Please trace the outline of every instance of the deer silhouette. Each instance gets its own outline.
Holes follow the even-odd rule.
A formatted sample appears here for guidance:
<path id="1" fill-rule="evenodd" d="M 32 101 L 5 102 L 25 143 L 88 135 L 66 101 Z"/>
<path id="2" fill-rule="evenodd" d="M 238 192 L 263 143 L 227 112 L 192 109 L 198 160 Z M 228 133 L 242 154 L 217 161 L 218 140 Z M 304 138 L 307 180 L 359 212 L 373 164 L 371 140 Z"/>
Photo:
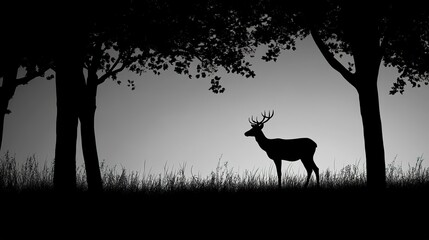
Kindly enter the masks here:
<path id="1" fill-rule="evenodd" d="M 313 158 L 317 145 L 314 141 L 308 138 L 286 139 L 267 139 L 262 131 L 264 123 L 268 122 L 274 115 L 274 110 L 272 113 L 268 112 L 268 116 L 265 112 L 261 114 L 263 118 L 261 121 L 256 120 L 248 118 L 252 128 L 244 134 L 248 137 L 253 136 L 261 148 L 267 153 L 268 157 L 274 161 L 278 177 L 278 187 L 281 188 L 281 164 L 282 160 L 293 161 L 301 160 L 308 174 L 305 185 L 307 187 L 313 170 L 315 173 L 317 182 L 317 186 L 319 186 L 319 170 L 314 162 Z"/>

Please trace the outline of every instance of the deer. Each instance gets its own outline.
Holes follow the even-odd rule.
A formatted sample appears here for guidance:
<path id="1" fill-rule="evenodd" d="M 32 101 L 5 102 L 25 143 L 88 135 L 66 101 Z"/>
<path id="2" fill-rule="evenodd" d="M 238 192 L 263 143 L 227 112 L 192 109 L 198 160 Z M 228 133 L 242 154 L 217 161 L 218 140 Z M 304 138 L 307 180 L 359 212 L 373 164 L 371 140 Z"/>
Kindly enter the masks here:
<path id="1" fill-rule="evenodd" d="M 261 114 L 263 118 L 260 122 L 256 116 L 256 120 L 252 117 L 248 119 L 252 128 L 243 134 L 247 137 L 254 137 L 260 148 L 266 152 L 269 158 L 274 161 L 278 178 L 278 188 L 281 189 L 281 170 L 282 160 L 294 162 L 294 161 L 301 160 L 307 172 L 307 178 L 304 186 L 307 187 L 312 173 L 314 171 L 316 176 L 317 186 L 319 186 L 319 170 L 315 163 L 313 158 L 317 145 L 312 139 L 308 138 L 284 139 L 277 138 L 275 139 L 270 139 L 266 137 L 262 131 L 264 124 L 268 122 L 274 115 L 274 109 L 271 114 L 270 110 L 267 115 L 265 111 Z"/>

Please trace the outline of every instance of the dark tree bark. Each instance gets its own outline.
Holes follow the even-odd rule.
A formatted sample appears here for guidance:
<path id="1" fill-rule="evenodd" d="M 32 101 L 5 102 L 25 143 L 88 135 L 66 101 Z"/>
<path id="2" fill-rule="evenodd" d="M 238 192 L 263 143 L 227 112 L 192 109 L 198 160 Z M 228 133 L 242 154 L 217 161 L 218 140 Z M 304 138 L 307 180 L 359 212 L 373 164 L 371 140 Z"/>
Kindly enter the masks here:
<path id="1" fill-rule="evenodd" d="M 97 150 L 94 123 L 96 104 L 96 96 L 97 84 L 89 79 L 86 83 L 84 74 L 83 74 L 85 54 L 86 54 L 89 37 L 91 5 L 83 7 L 77 3 L 64 9 L 62 5 L 57 7 L 63 10 L 64 15 L 57 16 L 64 21 L 64 26 L 58 31 L 59 35 L 59 41 L 57 61 L 57 115 L 57 142 L 55 156 L 55 170 L 54 183 L 56 188 L 70 190 L 74 189 L 76 185 L 76 151 L 77 129 L 79 120 L 81 125 L 82 148 L 87 178 L 88 187 L 91 192 L 97 192 L 102 190 L 102 183 Z"/>
<path id="2" fill-rule="evenodd" d="M 83 152 L 86 171 L 88 187 L 91 192 L 98 192 L 102 191 L 102 182 L 98 156 L 97 149 L 95 130 L 95 121 L 96 101 L 97 87 L 96 80 L 98 80 L 95 73 L 89 72 L 87 82 L 84 93 L 80 107 L 79 119 L 81 124 L 81 128 L 82 148 Z"/>
<path id="3" fill-rule="evenodd" d="M 55 61 L 56 69 L 56 86 L 57 108 L 56 137 L 54 175 L 54 186 L 57 191 L 64 192 L 73 192 L 76 188 L 76 154 L 77 132 L 79 112 L 79 102 L 85 82 L 83 71 L 83 65 L 85 46 L 87 36 L 84 22 L 72 21 L 76 19 L 76 13 L 79 13 L 78 9 L 75 11 L 60 8 L 63 15 L 57 17 L 62 21 L 55 33 L 57 34 Z"/>
<path id="4" fill-rule="evenodd" d="M 385 156 L 383 138 L 382 127 L 379 104 L 377 84 L 373 80 L 373 84 L 369 84 L 359 90 L 359 98 L 360 108 L 363 126 L 364 143 L 366 159 L 367 179 L 368 188 L 377 190 L 385 188 Z"/>
<path id="5" fill-rule="evenodd" d="M 331 66 L 341 74 L 358 92 L 361 115 L 362 119 L 367 173 L 367 184 L 370 189 L 380 190 L 385 188 L 386 183 L 385 178 L 385 157 L 382 128 L 377 85 L 379 69 L 381 63 L 382 53 L 382 49 L 380 45 L 380 38 L 376 23 L 377 21 L 375 12 L 361 11 L 350 11 L 344 23 L 345 34 L 351 48 L 353 55 L 355 67 L 355 72 L 353 73 L 348 70 L 339 62 L 334 57 L 326 45 L 321 39 L 318 30 L 312 28 L 311 33 L 316 44 L 325 58 Z M 358 14 L 363 12 L 367 13 L 364 17 Z"/>
<path id="6" fill-rule="evenodd" d="M 352 19 L 349 23 L 346 33 L 349 39 L 350 45 L 352 49 L 355 65 L 355 71 L 354 75 L 355 79 L 351 79 L 359 95 L 359 101 L 362 120 L 366 161 L 367 175 L 367 184 L 370 189 L 376 190 L 380 190 L 384 189 L 386 184 L 385 177 L 385 155 L 379 103 L 378 90 L 377 86 L 379 70 L 382 58 L 382 51 L 378 26 L 377 12 L 367 11 L 366 16 L 364 17 L 358 14 L 366 11 L 351 11 L 354 13 L 349 15 Z"/>
<path id="7" fill-rule="evenodd" d="M 8 99 L 4 97 L 2 89 L 0 87 L 0 149 L 1 151 L 2 144 L 4 123 L 5 117 L 8 111 L 8 104 L 9 100 Z"/>
<path id="8" fill-rule="evenodd" d="M 68 192 L 70 191 L 74 191 L 76 187 L 76 148 L 78 119 L 78 103 L 76 100 L 79 88 L 77 86 L 77 80 L 79 77 L 83 77 L 82 68 L 81 66 L 77 67 L 78 63 L 75 58 L 61 57 L 57 60 L 56 75 L 57 112 L 56 131 L 55 162 L 54 167 L 54 185 L 56 190 Z"/>
<path id="9" fill-rule="evenodd" d="M 15 62 L 13 58 L 9 58 L 9 61 L 6 62 L 4 68 L 5 73 L 3 77 L 3 82 L 0 88 L 0 149 L 1 151 L 2 143 L 5 117 L 9 112 L 8 108 L 10 99 L 12 98 L 15 92 L 17 86 L 14 80 L 16 79 L 19 65 Z"/>

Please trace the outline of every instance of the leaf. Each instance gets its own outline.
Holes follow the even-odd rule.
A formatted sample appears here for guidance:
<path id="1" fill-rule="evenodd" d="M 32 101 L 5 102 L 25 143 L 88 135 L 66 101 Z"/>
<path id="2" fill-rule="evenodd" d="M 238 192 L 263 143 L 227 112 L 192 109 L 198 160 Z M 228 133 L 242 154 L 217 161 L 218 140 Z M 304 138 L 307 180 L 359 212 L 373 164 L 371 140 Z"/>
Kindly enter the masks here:
<path id="1" fill-rule="evenodd" d="M 54 74 L 51 74 L 47 76 L 46 77 L 47 80 L 51 80 L 55 77 Z"/>

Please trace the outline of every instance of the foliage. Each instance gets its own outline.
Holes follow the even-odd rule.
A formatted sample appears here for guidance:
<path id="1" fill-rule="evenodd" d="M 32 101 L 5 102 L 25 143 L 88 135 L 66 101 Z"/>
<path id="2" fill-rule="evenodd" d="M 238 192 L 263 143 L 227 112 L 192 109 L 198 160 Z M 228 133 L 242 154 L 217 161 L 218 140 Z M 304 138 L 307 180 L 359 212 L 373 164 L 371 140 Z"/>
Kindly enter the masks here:
<path id="1" fill-rule="evenodd" d="M 331 0 L 317 1 L 302 1 L 294 3 L 272 0 L 260 0 L 257 6 L 257 14 L 253 15 L 255 19 L 260 19 L 260 24 L 255 27 L 255 41 L 260 44 L 268 44 L 268 50 L 263 59 L 268 61 L 277 59 L 282 50 L 295 50 L 295 41 L 304 38 L 310 34 L 316 40 L 320 39 L 318 46 L 322 45 L 327 50 L 321 49 L 325 56 L 332 55 L 339 59 L 349 55 L 353 61 L 347 61 L 347 66 L 337 63 L 331 65 L 343 75 L 349 82 L 353 82 L 352 77 L 357 68 L 356 63 L 359 59 L 366 59 L 359 46 L 370 46 L 370 41 L 375 41 L 378 46 L 372 50 L 382 60 L 384 65 L 398 69 L 399 75 L 397 82 L 393 84 L 390 94 L 403 93 L 406 82 L 411 83 L 412 87 L 418 87 L 429 84 L 429 13 L 426 7 L 420 1 L 405 5 L 396 1 L 360 2 L 348 2 Z M 326 59 L 331 63 L 334 59 Z"/>
<path id="2" fill-rule="evenodd" d="M 388 33 L 387 39 L 389 40 L 386 44 L 385 50 L 386 54 L 384 60 L 385 66 L 392 66 L 398 68 L 399 76 L 391 89 L 390 94 L 394 94 L 398 92 L 403 94 L 405 85 L 409 82 L 412 87 L 419 87 L 423 84 L 428 85 L 429 81 L 429 13 L 426 7 L 419 2 L 413 2 L 413 4 L 399 5 L 395 5 L 391 11 L 394 12 L 393 17 L 389 19 L 391 28 Z"/>
<path id="3" fill-rule="evenodd" d="M 252 40 L 249 30 L 250 23 L 241 20 L 244 15 L 240 14 L 237 6 L 226 1 L 176 1 L 170 0 L 162 1 L 144 0 L 146 1 L 119 2 L 121 9 L 106 7 L 105 12 L 90 18 L 89 22 L 87 52 L 85 63 L 85 68 L 104 74 L 100 77 L 99 84 L 109 77 L 121 84 L 116 75 L 125 68 L 139 74 L 150 70 L 157 75 L 166 70 L 171 69 L 190 78 L 202 78 L 211 77 L 211 92 L 220 93 L 225 90 L 219 83 L 220 77 L 215 75 L 219 67 L 223 67 L 227 72 L 242 75 L 246 77 L 254 77 L 255 73 L 250 69 L 251 64 L 245 59 L 246 54 L 254 52 L 256 46 Z M 135 85 L 129 85 L 133 90 Z"/>

